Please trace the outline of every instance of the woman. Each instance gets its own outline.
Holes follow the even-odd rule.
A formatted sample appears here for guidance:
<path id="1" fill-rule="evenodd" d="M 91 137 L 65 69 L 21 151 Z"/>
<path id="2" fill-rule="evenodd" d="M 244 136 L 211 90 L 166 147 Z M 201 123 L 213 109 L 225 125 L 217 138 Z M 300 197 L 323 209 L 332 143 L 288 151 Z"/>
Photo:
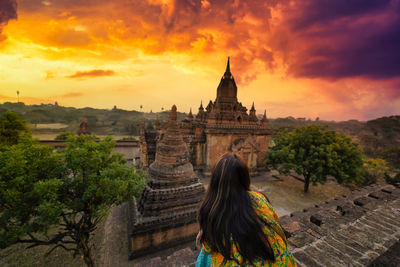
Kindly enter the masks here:
<path id="1" fill-rule="evenodd" d="M 261 193 L 254 191 L 250 191 L 250 178 L 247 166 L 236 154 L 228 153 L 221 158 L 214 168 L 206 195 L 199 211 L 198 220 L 201 228 L 197 241 L 203 245 L 195 267 L 204 266 L 297 266 L 289 250 L 285 235 L 280 225 L 278 216 L 265 196 Z"/>

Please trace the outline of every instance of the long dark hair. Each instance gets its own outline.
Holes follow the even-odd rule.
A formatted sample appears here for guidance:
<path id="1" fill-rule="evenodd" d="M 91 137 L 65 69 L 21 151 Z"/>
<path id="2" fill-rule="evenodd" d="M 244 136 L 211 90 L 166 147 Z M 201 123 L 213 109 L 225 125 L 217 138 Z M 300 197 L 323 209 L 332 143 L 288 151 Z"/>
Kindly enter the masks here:
<path id="1" fill-rule="evenodd" d="M 248 192 L 250 188 L 250 178 L 248 168 L 238 155 L 232 153 L 228 153 L 221 157 L 221 158 L 213 169 L 209 186 L 204 200 L 199 210 L 198 219 L 202 233 L 200 241 L 207 244 L 211 250 L 222 254 L 225 262 L 228 260 L 233 260 L 231 256 L 231 237 L 244 261 L 252 263 L 255 259 L 260 258 L 265 260 L 274 261 L 274 255 L 270 244 L 261 227 L 265 222 L 257 215 L 252 206 Z"/>

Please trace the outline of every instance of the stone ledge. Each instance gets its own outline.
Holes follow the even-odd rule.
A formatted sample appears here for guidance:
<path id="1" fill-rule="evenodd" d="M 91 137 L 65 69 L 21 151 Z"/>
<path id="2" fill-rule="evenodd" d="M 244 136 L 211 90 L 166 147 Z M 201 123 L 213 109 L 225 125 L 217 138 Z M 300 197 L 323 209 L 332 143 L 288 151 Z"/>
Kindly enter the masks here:
<path id="1" fill-rule="evenodd" d="M 294 255 L 300 266 L 335 266 L 342 265 L 363 266 L 368 265 L 394 245 L 400 242 L 400 188 L 385 184 L 373 185 L 355 190 L 351 194 L 339 197 L 316 206 L 281 218 L 281 223 L 293 251 Z"/>
<path id="2" fill-rule="evenodd" d="M 394 266 L 400 262 L 400 188 L 384 184 L 382 185 L 373 185 L 355 190 L 348 195 L 342 196 L 314 207 L 307 208 L 300 212 L 295 212 L 288 216 L 281 217 L 281 223 L 290 243 L 293 254 L 299 266 L 368 266 Z M 133 266 L 194 266 L 199 251 L 192 251 L 189 247 L 176 252 L 164 259 L 159 257 L 138 263 Z M 356 205 L 355 201 L 362 198 L 369 200 Z"/>

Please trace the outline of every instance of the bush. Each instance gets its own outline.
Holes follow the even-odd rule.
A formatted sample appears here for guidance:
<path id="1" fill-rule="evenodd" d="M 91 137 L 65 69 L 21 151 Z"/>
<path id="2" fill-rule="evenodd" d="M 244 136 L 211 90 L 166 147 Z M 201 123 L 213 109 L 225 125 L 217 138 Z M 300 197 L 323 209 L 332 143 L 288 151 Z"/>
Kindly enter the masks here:
<path id="1" fill-rule="evenodd" d="M 385 160 L 378 158 L 374 159 L 369 159 L 364 162 L 363 166 L 363 170 L 362 172 L 363 176 L 362 185 L 367 185 L 375 183 L 380 183 L 385 181 L 385 175 L 389 170 L 387 166 L 387 164 Z"/>

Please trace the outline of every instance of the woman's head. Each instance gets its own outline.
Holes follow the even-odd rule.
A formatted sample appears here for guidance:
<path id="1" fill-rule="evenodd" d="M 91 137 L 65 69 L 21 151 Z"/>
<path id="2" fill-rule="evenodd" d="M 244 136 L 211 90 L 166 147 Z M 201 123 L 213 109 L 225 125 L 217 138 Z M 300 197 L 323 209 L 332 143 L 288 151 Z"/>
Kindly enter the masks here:
<path id="1" fill-rule="evenodd" d="M 214 167 L 211 177 L 209 191 L 219 192 L 224 195 L 234 197 L 234 195 L 241 191 L 248 191 L 250 186 L 250 178 L 248 168 L 241 158 L 237 154 L 231 153 L 227 153 L 222 156 Z"/>
<path id="2" fill-rule="evenodd" d="M 213 169 L 209 186 L 204 200 L 199 211 L 198 219 L 202 233 L 201 242 L 205 242 L 210 246 L 213 251 L 217 251 L 223 255 L 225 259 L 230 259 L 231 249 L 231 237 L 237 245 L 239 252 L 245 261 L 252 261 L 256 258 L 261 258 L 270 260 L 274 260 L 272 250 L 261 228 L 262 221 L 254 211 L 248 192 L 250 188 L 250 178 L 247 166 L 239 156 L 233 153 L 227 153 L 221 157 Z"/>

